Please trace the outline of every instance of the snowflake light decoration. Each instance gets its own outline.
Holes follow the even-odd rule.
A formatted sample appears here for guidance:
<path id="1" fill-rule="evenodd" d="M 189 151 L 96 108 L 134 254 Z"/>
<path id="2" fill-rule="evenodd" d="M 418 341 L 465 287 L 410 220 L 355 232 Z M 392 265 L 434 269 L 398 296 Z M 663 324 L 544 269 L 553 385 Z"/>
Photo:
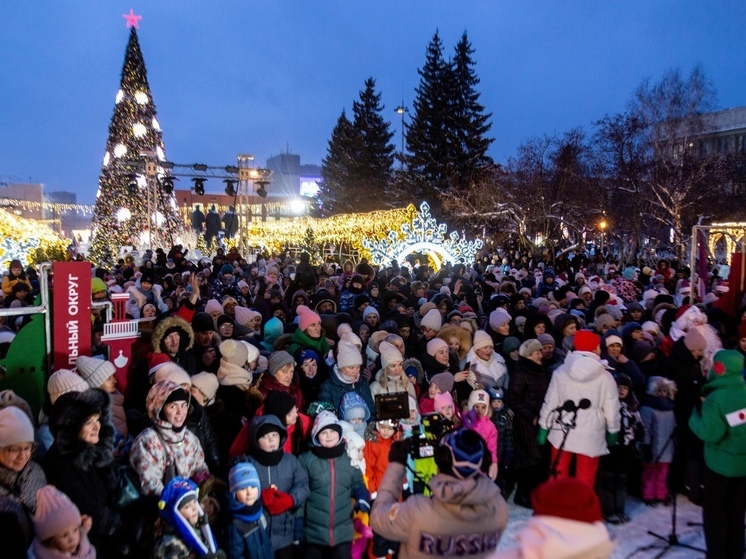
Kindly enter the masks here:
<path id="1" fill-rule="evenodd" d="M 36 238 L 29 238 L 25 240 L 17 240 L 7 237 L 0 242 L 0 264 L 6 269 L 11 261 L 17 259 L 22 263 L 24 267 L 31 263 L 28 258 L 31 250 L 39 248 L 40 244 L 40 240 Z"/>
<path id="2" fill-rule="evenodd" d="M 392 230 L 381 240 L 363 239 L 363 247 L 371 253 L 371 261 L 377 265 L 386 266 L 395 261 L 402 262 L 407 255 L 417 251 L 436 253 L 444 261 L 454 263 L 468 263 L 474 260 L 477 251 L 484 245 L 481 239 L 470 241 L 460 237 L 457 231 L 452 231 L 446 238 L 447 224 L 439 223 L 430 213 L 430 205 L 424 201 L 420 204 L 420 211 L 416 213 L 411 222 L 402 224 L 399 232 Z"/>

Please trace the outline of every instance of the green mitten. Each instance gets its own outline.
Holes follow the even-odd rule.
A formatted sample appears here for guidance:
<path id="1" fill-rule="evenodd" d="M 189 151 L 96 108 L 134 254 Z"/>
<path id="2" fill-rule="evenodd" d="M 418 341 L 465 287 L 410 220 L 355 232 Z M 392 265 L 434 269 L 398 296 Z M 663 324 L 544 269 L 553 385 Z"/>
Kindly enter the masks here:
<path id="1" fill-rule="evenodd" d="M 618 437 L 619 433 L 614 433 L 606 432 L 606 442 L 608 447 L 610 447 L 616 445 L 618 441 Z"/>
<path id="2" fill-rule="evenodd" d="M 537 436 L 537 441 L 540 446 L 543 446 L 547 441 L 548 434 L 548 430 L 543 428 L 540 428 L 540 429 Z"/>

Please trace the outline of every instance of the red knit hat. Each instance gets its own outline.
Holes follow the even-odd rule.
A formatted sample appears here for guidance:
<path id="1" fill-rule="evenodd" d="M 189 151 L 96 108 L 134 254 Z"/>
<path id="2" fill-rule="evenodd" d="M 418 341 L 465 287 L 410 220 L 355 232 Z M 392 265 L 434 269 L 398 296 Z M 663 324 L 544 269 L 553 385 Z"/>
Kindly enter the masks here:
<path id="1" fill-rule="evenodd" d="M 164 365 L 171 362 L 170 358 L 167 354 L 161 353 L 154 353 L 152 352 L 148 354 L 148 360 L 149 374 L 152 375 L 160 368 Z"/>
<path id="2" fill-rule="evenodd" d="M 588 330 L 578 330 L 574 337 L 574 346 L 576 351 L 582 351 L 593 352 L 600 346 L 601 340 L 598 335 Z"/>
<path id="3" fill-rule="evenodd" d="M 534 515 L 542 515 L 558 517 L 577 521 L 591 523 L 602 520 L 600 502 L 593 488 L 581 481 L 574 478 L 561 478 L 547 481 L 535 489 L 532 495 L 532 501 L 534 508 Z"/>

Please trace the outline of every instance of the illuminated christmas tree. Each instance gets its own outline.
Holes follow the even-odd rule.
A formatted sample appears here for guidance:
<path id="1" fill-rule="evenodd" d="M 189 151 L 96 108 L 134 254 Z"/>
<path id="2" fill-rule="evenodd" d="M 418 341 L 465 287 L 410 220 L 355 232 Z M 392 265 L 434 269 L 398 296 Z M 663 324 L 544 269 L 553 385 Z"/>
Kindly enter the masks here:
<path id="1" fill-rule="evenodd" d="M 161 246 L 168 248 L 173 242 L 173 231 L 180 224 L 177 214 L 172 182 L 168 180 L 169 172 L 160 166 L 166 159 L 161 129 L 156 116 L 156 110 L 148 83 L 146 70 L 136 31 L 140 17 L 131 12 L 124 16 L 131 30 L 121 77 L 120 88 L 116 96 L 113 115 L 111 120 L 92 223 L 92 237 L 88 259 L 100 265 L 110 265 L 115 262 L 122 246 L 146 247 L 152 243 L 153 248 Z M 150 172 L 145 171 L 150 163 Z"/>

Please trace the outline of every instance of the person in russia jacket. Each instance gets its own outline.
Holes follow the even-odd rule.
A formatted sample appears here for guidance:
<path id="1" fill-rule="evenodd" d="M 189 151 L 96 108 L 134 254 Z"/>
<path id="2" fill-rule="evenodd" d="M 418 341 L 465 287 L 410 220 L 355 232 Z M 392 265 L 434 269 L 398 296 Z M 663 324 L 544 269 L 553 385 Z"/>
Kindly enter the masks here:
<path id="1" fill-rule="evenodd" d="M 401 480 L 405 474 L 406 462 L 409 452 L 408 441 L 394 442 L 389 456 L 390 464 L 383 478 L 371 514 L 371 526 L 376 534 L 401 543 L 399 559 L 425 559 L 433 557 L 468 557 L 476 559 L 487 557 L 495 550 L 507 524 L 508 507 L 497 486 L 485 474 L 490 465 L 489 452 L 484 441 L 476 432 L 462 428 L 443 434 L 436 444 L 435 457 L 439 472 L 428 481 L 432 496 L 414 495 L 400 503 L 402 488 Z"/>
<path id="2" fill-rule="evenodd" d="M 568 476 L 570 462 L 576 458 L 576 477 L 594 488 L 600 455 L 608 454 L 608 444 L 615 444 L 620 428 L 620 406 L 616 383 L 599 357 L 601 338 L 588 330 L 580 330 L 575 334 L 574 343 L 575 350 L 570 353 L 563 364 L 553 374 L 539 415 L 539 443 L 550 441 L 553 461 L 563 440 L 563 432 L 554 422 L 559 418 L 567 421 L 575 412 L 558 411 L 568 399 L 577 406 L 583 398 L 590 400 L 590 408 L 578 410 L 576 414 L 576 427 L 569 431 L 564 448 L 557 465 L 558 477 Z"/>
<path id="3" fill-rule="evenodd" d="M 704 442 L 704 457 L 706 466 L 704 482 L 703 520 L 708 559 L 722 558 L 727 559 L 744 557 L 744 515 L 746 511 L 746 385 L 743 378 L 744 356 L 736 350 L 722 350 L 715 353 L 707 381 L 702 390 L 703 404 L 694 408 L 689 423 L 692 432 Z"/>
<path id="4" fill-rule="evenodd" d="M 269 530 L 273 549 L 277 557 L 292 557 L 295 525 L 295 513 L 304 506 L 309 494 L 307 473 L 300 465 L 297 458 L 291 454 L 283 451 L 283 446 L 287 439 L 287 431 L 278 418 L 272 414 L 252 418 L 249 424 L 249 454 L 237 458 L 235 464 L 246 462 L 251 463 L 256 469 L 261 483 L 262 503 L 269 516 Z M 276 441 L 276 448 L 268 450 L 266 443 L 260 443 L 259 439 L 273 432 L 278 433 L 280 438 Z"/>

